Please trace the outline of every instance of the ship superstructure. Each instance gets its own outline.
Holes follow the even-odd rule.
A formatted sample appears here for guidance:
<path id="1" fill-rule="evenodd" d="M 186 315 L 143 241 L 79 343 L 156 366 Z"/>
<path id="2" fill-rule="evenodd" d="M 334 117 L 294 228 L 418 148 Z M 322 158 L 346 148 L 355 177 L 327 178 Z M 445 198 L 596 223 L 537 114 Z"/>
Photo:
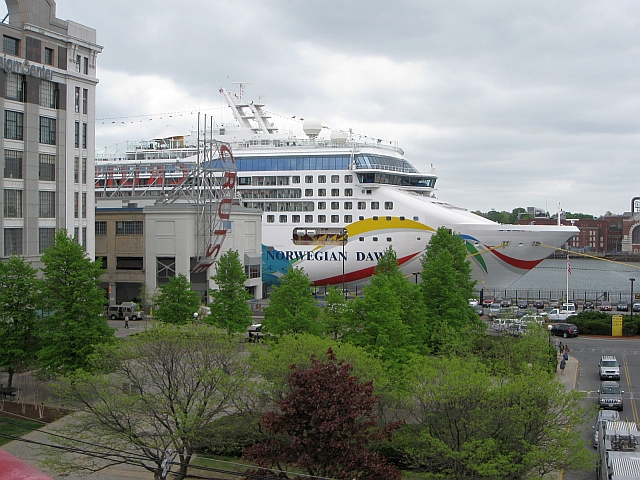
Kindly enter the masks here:
<path id="1" fill-rule="evenodd" d="M 242 97 L 220 89 L 237 123 L 208 124 L 204 136 L 224 142 L 231 147 L 237 170 L 237 193 L 246 207 L 262 210 L 263 252 L 262 276 L 265 283 L 274 283 L 292 266 L 301 266 L 316 285 L 364 282 L 371 276 L 378 259 L 389 245 L 394 247 L 404 273 L 416 275 L 421 269 L 420 258 L 433 232 L 445 225 L 465 240 L 479 288 L 504 288 L 522 276 L 578 232 L 577 227 L 534 225 L 501 225 L 439 200 L 434 195 L 437 176 L 433 169 L 428 173 L 421 173 L 406 159 L 401 149 L 381 142 L 358 139 L 349 132 L 333 131 L 329 137 L 323 136 L 320 122 L 311 118 L 304 122 L 304 136 L 280 134 L 261 103 L 245 102 Z M 167 133 L 147 142 L 129 145 L 123 151 L 112 154 L 96 154 L 96 197 L 126 196 L 163 198 L 177 186 L 189 182 L 197 162 L 198 136 Z"/>

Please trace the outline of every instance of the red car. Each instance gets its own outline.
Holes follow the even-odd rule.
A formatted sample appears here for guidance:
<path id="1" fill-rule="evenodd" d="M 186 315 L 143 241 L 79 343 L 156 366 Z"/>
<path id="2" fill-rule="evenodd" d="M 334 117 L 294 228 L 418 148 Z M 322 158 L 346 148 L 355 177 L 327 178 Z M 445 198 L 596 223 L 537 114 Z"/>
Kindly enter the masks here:
<path id="1" fill-rule="evenodd" d="M 603 301 L 600 306 L 600 311 L 612 311 L 612 307 L 611 303 L 607 301 Z"/>

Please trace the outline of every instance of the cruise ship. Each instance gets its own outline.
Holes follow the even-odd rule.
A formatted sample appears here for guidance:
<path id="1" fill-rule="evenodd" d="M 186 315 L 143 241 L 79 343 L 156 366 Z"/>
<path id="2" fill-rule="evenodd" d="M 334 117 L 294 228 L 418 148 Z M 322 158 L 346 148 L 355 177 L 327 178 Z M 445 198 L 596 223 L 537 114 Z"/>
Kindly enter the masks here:
<path id="1" fill-rule="evenodd" d="M 220 93 L 229 107 L 233 121 L 207 125 L 203 135 L 225 143 L 231 148 L 237 170 L 236 195 L 245 206 L 262 210 L 262 278 L 264 284 L 273 284 L 292 267 L 302 267 L 315 285 L 335 284 L 350 285 L 366 282 L 373 273 L 378 259 L 389 245 L 395 250 L 401 270 L 412 279 L 419 280 L 420 260 L 433 233 L 441 226 L 449 228 L 464 240 L 478 288 L 504 289 L 532 269 L 579 231 L 576 227 L 539 225 L 502 225 L 440 200 L 434 194 L 438 177 L 433 169 L 428 173 L 419 172 L 405 157 L 403 150 L 393 145 L 340 130 L 326 131 L 318 120 L 306 119 L 299 135 L 279 132 L 264 104 L 244 101 L 242 92 L 235 94 L 221 88 Z M 190 178 L 196 168 L 199 136 L 167 132 L 151 140 L 127 146 L 120 151 L 96 153 L 95 197 L 131 196 L 155 196 L 163 198 Z"/>

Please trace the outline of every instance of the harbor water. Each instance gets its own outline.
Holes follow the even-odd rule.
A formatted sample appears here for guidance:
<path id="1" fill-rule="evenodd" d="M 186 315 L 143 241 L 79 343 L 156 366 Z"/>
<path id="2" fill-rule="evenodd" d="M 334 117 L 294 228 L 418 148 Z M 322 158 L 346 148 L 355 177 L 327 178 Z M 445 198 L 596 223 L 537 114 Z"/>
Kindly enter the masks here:
<path id="1" fill-rule="evenodd" d="M 630 301 L 631 289 L 631 283 L 630 278 L 637 278 L 638 282 L 634 284 L 634 297 L 640 293 L 640 263 L 619 262 L 587 258 L 570 258 L 571 273 L 568 277 L 569 293 L 569 298 L 581 301 L 590 300 L 595 301 L 608 300 L 612 302 L 625 301 Z M 491 294 L 501 297 L 540 299 L 567 299 L 567 259 L 558 259 L 548 258 L 505 290 L 495 290 L 490 287 L 484 289 L 484 294 Z"/>

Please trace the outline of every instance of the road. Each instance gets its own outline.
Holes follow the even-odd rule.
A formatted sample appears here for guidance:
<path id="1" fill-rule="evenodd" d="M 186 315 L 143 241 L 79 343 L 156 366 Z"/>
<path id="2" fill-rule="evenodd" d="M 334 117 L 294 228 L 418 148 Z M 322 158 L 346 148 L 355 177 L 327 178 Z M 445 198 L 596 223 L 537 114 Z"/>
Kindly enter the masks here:
<path id="1" fill-rule="evenodd" d="M 615 355 L 621 367 L 621 377 L 620 382 L 623 392 L 624 410 L 621 414 L 624 419 L 639 423 L 638 402 L 640 396 L 640 340 L 624 338 L 577 337 L 570 339 L 562 339 L 563 343 L 569 345 L 570 353 L 579 363 L 578 381 L 575 389 L 588 393 L 586 403 L 593 406 L 593 416 L 584 427 L 584 437 L 590 448 L 595 452 L 591 445 L 593 431 L 591 427 L 594 422 L 597 409 L 597 393 L 600 383 L 598 367 L 599 360 L 602 355 Z M 567 472 L 564 478 L 570 480 L 596 480 L 595 468 L 585 472 Z"/>

